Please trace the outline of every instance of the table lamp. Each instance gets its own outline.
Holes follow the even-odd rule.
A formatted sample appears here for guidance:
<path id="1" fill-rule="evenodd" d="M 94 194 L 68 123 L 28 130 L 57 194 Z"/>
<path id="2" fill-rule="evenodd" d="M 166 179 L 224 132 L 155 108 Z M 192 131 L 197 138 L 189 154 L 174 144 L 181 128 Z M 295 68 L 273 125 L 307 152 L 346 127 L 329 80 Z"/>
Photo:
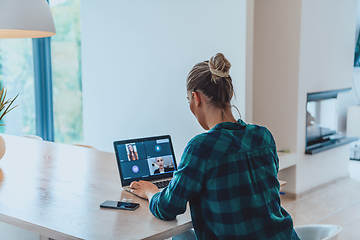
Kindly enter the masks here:
<path id="1" fill-rule="evenodd" d="M 44 0 L 0 0 L 0 38 L 37 38 L 48 37 L 52 36 L 56 34 L 53 18 L 50 9 L 49 4 Z"/>

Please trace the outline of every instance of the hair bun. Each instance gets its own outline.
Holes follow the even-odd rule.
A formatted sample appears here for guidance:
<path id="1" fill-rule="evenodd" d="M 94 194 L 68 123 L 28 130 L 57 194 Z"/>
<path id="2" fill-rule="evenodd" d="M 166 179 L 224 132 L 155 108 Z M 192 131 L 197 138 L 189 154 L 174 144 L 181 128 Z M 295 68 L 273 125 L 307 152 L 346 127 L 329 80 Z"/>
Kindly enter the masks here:
<path id="1" fill-rule="evenodd" d="M 222 53 L 217 53 L 216 55 L 210 58 L 209 63 L 209 68 L 212 75 L 218 78 L 229 77 L 229 73 L 231 66 L 230 62 L 228 61 Z"/>

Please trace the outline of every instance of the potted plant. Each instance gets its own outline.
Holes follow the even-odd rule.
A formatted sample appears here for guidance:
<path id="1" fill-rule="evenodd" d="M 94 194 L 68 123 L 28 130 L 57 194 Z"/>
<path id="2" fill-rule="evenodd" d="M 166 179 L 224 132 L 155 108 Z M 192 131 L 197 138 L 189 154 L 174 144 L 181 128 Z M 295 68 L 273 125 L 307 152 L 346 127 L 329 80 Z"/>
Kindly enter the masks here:
<path id="1" fill-rule="evenodd" d="M 16 104 L 14 107 L 14 103 L 18 96 L 17 94 L 14 98 L 7 98 L 7 90 L 3 87 L 1 87 L 0 94 L 0 127 L 5 125 L 2 122 L 3 118 L 11 111 L 16 107 L 18 106 Z M 4 139 L 0 136 L 0 159 L 2 158 L 5 153 L 5 143 Z"/>

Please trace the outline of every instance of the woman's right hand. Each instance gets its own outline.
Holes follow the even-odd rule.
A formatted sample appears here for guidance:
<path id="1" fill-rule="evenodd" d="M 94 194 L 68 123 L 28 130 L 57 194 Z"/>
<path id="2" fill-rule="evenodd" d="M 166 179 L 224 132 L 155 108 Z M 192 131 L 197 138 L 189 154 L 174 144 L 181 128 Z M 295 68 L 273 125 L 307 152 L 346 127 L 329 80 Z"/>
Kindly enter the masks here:
<path id="1" fill-rule="evenodd" d="M 131 192 L 136 195 L 142 198 L 144 198 L 150 200 L 151 200 L 152 196 L 158 192 L 159 192 L 159 190 L 157 186 L 150 182 L 146 181 L 135 181 L 130 184 L 130 186 Z"/>

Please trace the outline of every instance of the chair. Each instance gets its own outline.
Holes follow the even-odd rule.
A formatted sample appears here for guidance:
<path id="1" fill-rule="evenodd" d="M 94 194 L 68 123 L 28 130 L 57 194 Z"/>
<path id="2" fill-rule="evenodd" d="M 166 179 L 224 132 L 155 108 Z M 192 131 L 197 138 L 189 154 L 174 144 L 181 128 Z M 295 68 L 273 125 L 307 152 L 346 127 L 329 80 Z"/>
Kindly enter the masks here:
<path id="1" fill-rule="evenodd" d="M 309 225 L 297 226 L 296 225 L 295 230 L 301 240 L 333 240 L 337 239 L 338 234 L 342 231 L 342 227 L 334 225 L 327 225 L 315 224 L 313 225 Z"/>

